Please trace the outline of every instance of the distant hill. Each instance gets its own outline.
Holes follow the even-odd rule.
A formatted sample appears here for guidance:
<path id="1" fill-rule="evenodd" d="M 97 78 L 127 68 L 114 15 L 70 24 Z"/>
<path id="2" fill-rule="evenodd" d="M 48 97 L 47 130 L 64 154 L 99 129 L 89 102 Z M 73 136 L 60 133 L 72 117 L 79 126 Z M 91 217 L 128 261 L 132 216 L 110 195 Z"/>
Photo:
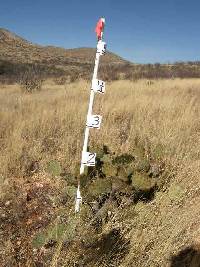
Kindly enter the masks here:
<path id="1" fill-rule="evenodd" d="M 29 42 L 29 41 L 5 29 L 0 28 L 0 82 L 16 82 L 23 73 L 33 65 L 37 66 L 37 72 L 45 78 L 65 78 L 70 77 L 71 81 L 82 78 L 90 81 L 94 65 L 95 54 L 96 48 L 81 48 L 67 49 L 51 46 L 43 46 Z M 100 62 L 99 77 L 105 81 L 108 81 L 122 79 L 134 80 L 141 79 L 157 79 L 192 78 L 200 78 L 200 61 L 192 62 L 177 62 L 173 64 L 134 64 L 111 52 L 107 51 L 106 55 L 102 57 Z"/>
<path id="2" fill-rule="evenodd" d="M 43 46 L 34 44 L 15 34 L 6 29 L 0 28 L 0 60 L 6 60 L 11 62 L 24 63 L 36 63 L 51 64 L 60 65 L 64 67 L 70 63 L 74 65 L 85 64 L 90 64 L 94 62 L 96 48 L 84 48 L 66 49 L 58 47 L 50 46 Z M 109 52 L 102 58 L 102 63 L 116 64 L 120 64 L 127 63 L 127 61 L 115 54 L 110 52 Z"/>

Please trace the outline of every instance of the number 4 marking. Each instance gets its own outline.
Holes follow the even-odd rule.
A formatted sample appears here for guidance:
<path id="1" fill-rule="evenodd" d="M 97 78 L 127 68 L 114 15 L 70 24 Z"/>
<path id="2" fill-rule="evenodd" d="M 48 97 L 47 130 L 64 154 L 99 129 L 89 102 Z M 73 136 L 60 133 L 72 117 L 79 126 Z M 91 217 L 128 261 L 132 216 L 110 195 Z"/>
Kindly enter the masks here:
<path id="1" fill-rule="evenodd" d="M 93 80 L 92 81 L 92 87 L 91 89 L 95 92 L 101 93 L 101 94 L 105 93 L 105 82 L 101 80 L 95 79 Z"/>
<path id="2" fill-rule="evenodd" d="M 81 163 L 84 165 L 89 166 L 95 166 L 96 153 L 84 152 L 82 152 L 82 159 Z"/>

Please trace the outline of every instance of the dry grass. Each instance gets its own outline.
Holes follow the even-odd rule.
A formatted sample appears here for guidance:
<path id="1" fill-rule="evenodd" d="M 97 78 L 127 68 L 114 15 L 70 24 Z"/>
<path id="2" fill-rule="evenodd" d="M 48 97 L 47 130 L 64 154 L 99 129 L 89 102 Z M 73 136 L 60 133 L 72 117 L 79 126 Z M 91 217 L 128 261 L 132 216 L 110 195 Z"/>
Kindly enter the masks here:
<path id="1" fill-rule="evenodd" d="M 130 152 L 135 148 L 135 142 L 139 142 L 147 147 L 150 153 L 160 146 L 162 147 L 163 157 L 169 160 L 173 157 L 172 161 L 180 159 L 198 159 L 200 151 L 196 145 L 199 141 L 199 99 L 200 93 L 199 88 L 200 80 L 190 80 L 158 81 L 149 87 L 145 80 L 136 82 L 120 81 L 109 84 L 106 96 L 97 96 L 93 111 L 103 115 L 103 122 L 101 131 L 91 131 L 91 150 L 104 144 L 117 153 Z M 79 161 L 88 102 L 88 93 L 89 83 L 82 81 L 78 83 L 64 86 L 59 86 L 51 84 L 46 84 L 41 92 L 33 94 L 22 94 L 17 86 L 6 86 L 0 90 L 0 96 L 1 160 L 1 174 L 6 177 L 13 174 L 22 176 L 24 168 L 24 158 L 43 162 L 47 159 L 57 159 L 72 172 L 75 163 Z"/>
<path id="2" fill-rule="evenodd" d="M 184 247 L 199 244 L 198 235 L 200 228 L 198 224 L 198 219 L 200 210 L 198 193 L 200 189 L 199 175 L 200 165 L 200 124 L 199 120 L 200 114 L 200 80 L 177 80 L 159 80 L 149 85 L 145 79 L 137 82 L 119 81 L 108 84 L 105 96 L 98 95 L 95 100 L 94 113 L 103 115 L 103 122 L 101 130 L 92 130 L 90 140 L 90 150 L 94 151 L 103 144 L 107 146 L 118 154 L 127 152 L 131 154 L 137 146 L 143 146 L 148 157 L 161 159 L 173 173 L 174 177 L 164 192 L 158 192 L 154 200 L 148 204 L 139 203 L 135 206 L 119 211 L 116 215 L 119 221 L 124 222 L 122 228 L 131 242 L 130 252 L 120 266 L 170 266 L 170 256 L 177 253 Z M 59 86 L 47 81 L 42 91 L 31 94 L 22 94 L 18 86 L 6 86 L 0 89 L 0 174 L 2 186 L 14 177 L 25 177 L 36 171 L 32 166 L 37 165 L 40 173 L 45 172 L 47 163 L 52 160 L 58 161 L 63 169 L 73 173 L 79 164 L 89 95 L 89 83 L 82 81 L 74 84 Z"/>

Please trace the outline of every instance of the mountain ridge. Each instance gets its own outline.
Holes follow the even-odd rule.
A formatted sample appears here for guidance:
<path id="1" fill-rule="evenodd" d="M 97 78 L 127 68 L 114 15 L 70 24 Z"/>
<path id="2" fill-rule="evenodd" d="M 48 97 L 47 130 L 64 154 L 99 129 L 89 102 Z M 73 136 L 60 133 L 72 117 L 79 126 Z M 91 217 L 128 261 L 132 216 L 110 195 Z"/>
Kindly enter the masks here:
<path id="1" fill-rule="evenodd" d="M 68 49 L 60 47 L 52 46 L 53 45 L 44 46 L 30 42 L 22 37 L 8 30 L 9 29 L 0 28 L 0 60 L 7 60 L 12 62 L 25 63 L 40 63 L 61 65 L 65 65 L 70 62 L 81 63 L 93 63 L 96 49 L 88 47 L 74 48 Z M 118 55 L 108 51 L 106 55 L 103 57 L 102 62 L 104 64 L 124 64 L 129 62 Z"/>

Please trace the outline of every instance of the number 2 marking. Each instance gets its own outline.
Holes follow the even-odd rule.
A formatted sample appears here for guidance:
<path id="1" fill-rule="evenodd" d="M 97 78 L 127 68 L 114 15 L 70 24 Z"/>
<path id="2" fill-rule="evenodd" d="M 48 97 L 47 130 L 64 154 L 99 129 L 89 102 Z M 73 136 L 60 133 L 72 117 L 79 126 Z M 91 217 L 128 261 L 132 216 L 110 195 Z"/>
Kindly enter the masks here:
<path id="1" fill-rule="evenodd" d="M 90 153 L 88 157 L 87 163 L 88 165 L 92 165 L 93 167 L 93 163 L 95 159 L 95 154 L 94 153 Z"/>
<path id="2" fill-rule="evenodd" d="M 88 166 L 95 166 L 96 153 L 84 152 L 82 152 L 82 164 Z"/>

